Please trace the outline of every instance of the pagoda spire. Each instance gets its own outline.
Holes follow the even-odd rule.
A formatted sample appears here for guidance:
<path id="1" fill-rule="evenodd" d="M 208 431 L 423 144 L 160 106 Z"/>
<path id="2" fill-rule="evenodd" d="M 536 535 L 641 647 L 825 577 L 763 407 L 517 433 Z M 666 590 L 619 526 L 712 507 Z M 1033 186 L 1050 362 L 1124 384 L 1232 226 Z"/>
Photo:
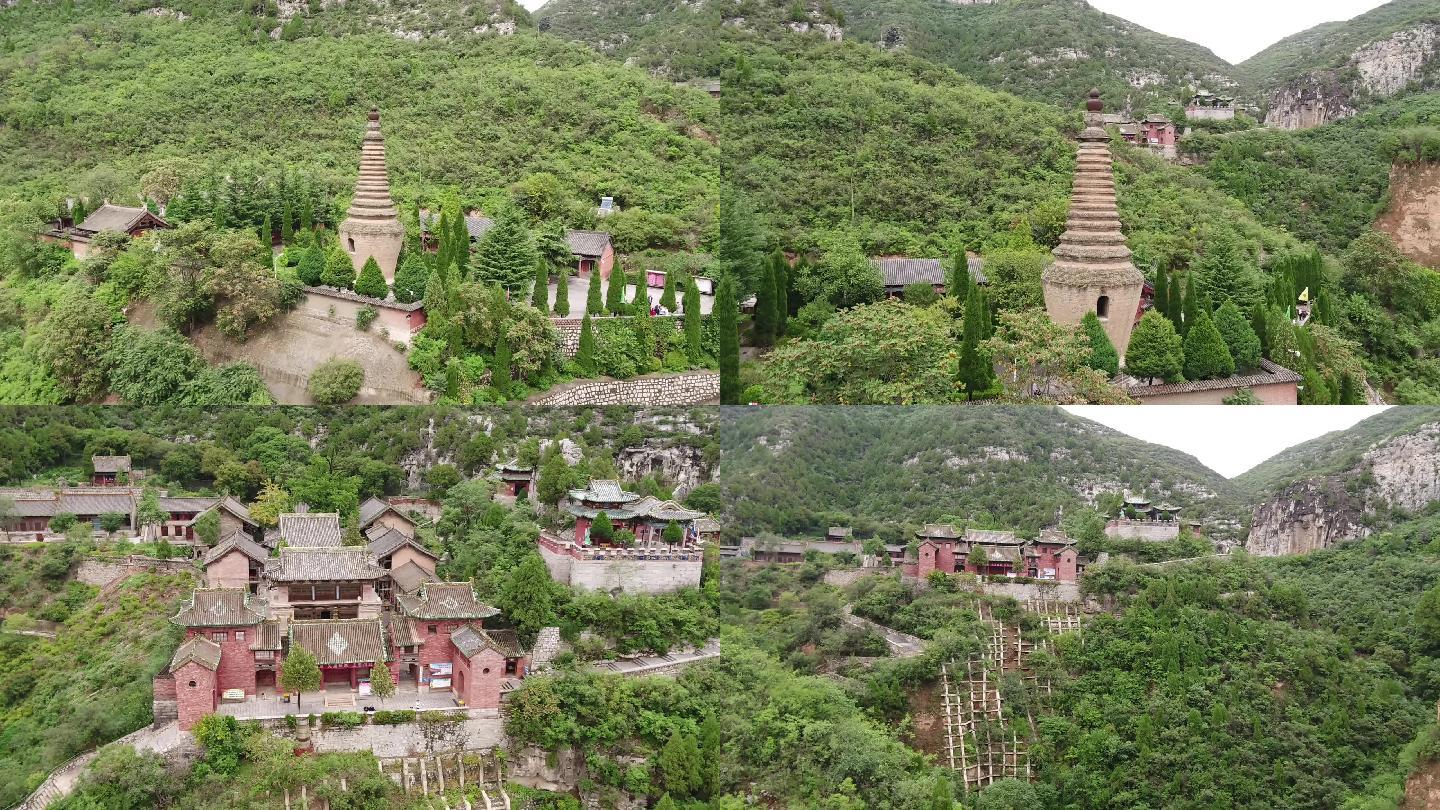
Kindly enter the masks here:
<path id="1" fill-rule="evenodd" d="M 1047 311 L 1054 322 L 1076 326 L 1087 313 L 1096 313 L 1117 352 L 1123 357 L 1139 310 L 1145 277 L 1133 264 L 1119 218 L 1109 134 L 1103 127 L 1102 104 L 1098 90 L 1091 90 L 1086 106 L 1086 127 L 1081 131 L 1067 226 L 1042 277 Z"/>
<path id="2" fill-rule="evenodd" d="M 405 231 L 399 220 L 397 207 L 391 196 L 379 110 L 373 107 L 369 112 L 367 125 L 362 144 L 358 178 L 346 219 L 339 228 L 342 246 L 350 256 L 357 275 L 368 259 L 374 257 L 388 283 L 392 283 L 400 251 L 403 246 Z"/>

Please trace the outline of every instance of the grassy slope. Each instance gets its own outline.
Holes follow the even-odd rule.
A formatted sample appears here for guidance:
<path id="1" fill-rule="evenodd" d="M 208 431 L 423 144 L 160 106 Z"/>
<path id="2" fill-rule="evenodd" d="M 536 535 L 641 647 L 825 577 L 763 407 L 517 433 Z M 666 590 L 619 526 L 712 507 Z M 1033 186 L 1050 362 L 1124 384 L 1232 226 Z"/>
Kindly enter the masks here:
<path id="1" fill-rule="evenodd" d="M 162 158 L 189 158 L 214 171 L 242 162 L 259 171 L 274 171 L 284 165 L 313 172 L 334 192 L 349 192 L 366 107 L 377 103 L 384 112 L 389 162 L 398 198 L 410 200 L 458 186 L 468 202 L 486 199 L 533 172 L 552 172 L 571 196 L 587 202 L 612 193 L 628 206 L 677 215 L 698 235 L 708 220 L 718 154 L 704 133 L 715 130 L 715 103 L 702 93 L 672 87 L 555 38 L 531 34 L 413 43 L 385 34 L 309 37 L 292 42 L 253 41 L 227 19 L 178 20 L 93 11 L 78 23 L 51 16 L 24 21 L 12 10 L 0 14 L 13 53 L 0 57 L 0 151 L 8 156 L 0 170 L 0 186 L 11 196 L 53 199 L 105 185 L 128 200 L 140 176 Z"/>
<path id="2" fill-rule="evenodd" d="M 151 678 L 165 667 L 178 641 L 178 630 L 167 621 L 194 583 L 191 576 L 141 574 L 94 598 L 68 618 L 53 641 L 0 635 L 0 806 L 19 801 L 53 767 L 90 747 L 121 737 L 151 720 Z"/>

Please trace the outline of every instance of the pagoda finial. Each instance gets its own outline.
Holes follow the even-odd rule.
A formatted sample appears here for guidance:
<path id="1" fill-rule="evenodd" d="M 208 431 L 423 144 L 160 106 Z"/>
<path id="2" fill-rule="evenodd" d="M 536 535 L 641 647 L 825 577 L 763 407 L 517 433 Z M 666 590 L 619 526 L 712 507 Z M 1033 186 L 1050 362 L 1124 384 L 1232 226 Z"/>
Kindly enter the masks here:
<path id="1" fill-rule="evenodd" d="M 378 107 L 372 106 L 369 110 L 368 116 L 369 120 L 378 122 L 380 119 L 380 113 Z"/>
<path id="2" fill-rule="evenodd" d="M 1104 104 L 1100 97 L 1100 91 L 1097 89 L 1091 89 L 1088 95 L 1088 99 L 1086 103 L 1086 108 L 1088 112 L 1094 113 L 1098 113 L 1103 111 Z"/>

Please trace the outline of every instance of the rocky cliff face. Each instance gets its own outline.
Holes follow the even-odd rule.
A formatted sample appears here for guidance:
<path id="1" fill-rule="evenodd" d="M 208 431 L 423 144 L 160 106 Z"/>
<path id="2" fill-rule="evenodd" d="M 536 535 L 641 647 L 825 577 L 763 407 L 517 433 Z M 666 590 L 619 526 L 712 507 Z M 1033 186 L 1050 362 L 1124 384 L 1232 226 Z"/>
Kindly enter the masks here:
<path id="1" fill-rule="evenodd" d="M 1363 538 L 1370 532 L 1361 519 L 1366 513 L 1396 507 L 1415 512 L 1440 499 L 1440 424 L 1427 424 L 1413 432 L 1384 440 L 1366 450 L 1356 464 L 1341 473 L 1300 482 L 1286 488 L 1255 509 L 1246 548 L 1252 553 L 1263 556 L 1308 553 L 1347 540 Z"/>
<path id="2" fill-rule="evenodd" d="M 1433 268 L 1440 268 L 1440 164 L 1398 164 L 1392 167 L 1390 178 L 1390 203 L 1388 209 L 1376 222 L 1376 227 L 1391 236 L 1402 253 L 1410 259 Z"/>
<path id="3" fill-rule="evenodd" d="M 682 498 L 700 484 L 715 480 L 716 468 L 706 458 L 701 448 L 683 444 L 672 445 L 661 440 L 647 440 L 644 445 L 622 449 L 617 453 L 616 462 L 617 469 L 623 480 L 633 480 L 654 474 L 664 481 L 675 485 L 676 498 Z"/>
<path id="4" fill-rule="evenodd" d="M 1354 51 L 1345 65 L 1339 68 L 1313 72 L 1283 85 L 1270 94 L 1265 124 L 1287 129 L 1306 129 L 1354 115 L 1358 106 L 1366 100 L 1389 97 L 1424 79 L 1440 48 L 1440 24 L 1424 23 L 1366 44 Z"/>

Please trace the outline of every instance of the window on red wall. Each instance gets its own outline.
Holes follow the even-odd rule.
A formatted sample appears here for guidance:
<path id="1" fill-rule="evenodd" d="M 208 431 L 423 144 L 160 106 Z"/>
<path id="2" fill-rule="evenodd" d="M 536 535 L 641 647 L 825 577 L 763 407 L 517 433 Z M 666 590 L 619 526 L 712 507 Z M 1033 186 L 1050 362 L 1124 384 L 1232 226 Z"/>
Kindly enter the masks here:
<path id="1" fill-rule="evenodd" d="M 228 633 L 224 632 L 213 632 L 211 635 L 211 640 L 218 643 L 228 641 Z"/>
<path id="2" fill-rule="evenodd" d="M 236 641 L 244 641 L 246 637 L 246 632 L 242 630 L 243 631 L 236 631 Z"/>
<path id="3" fill-rule="evenodd" d="M 429 634 L 438 634 L 438 626 L 433 624 L 428 626 L 427 630 Z"/>

